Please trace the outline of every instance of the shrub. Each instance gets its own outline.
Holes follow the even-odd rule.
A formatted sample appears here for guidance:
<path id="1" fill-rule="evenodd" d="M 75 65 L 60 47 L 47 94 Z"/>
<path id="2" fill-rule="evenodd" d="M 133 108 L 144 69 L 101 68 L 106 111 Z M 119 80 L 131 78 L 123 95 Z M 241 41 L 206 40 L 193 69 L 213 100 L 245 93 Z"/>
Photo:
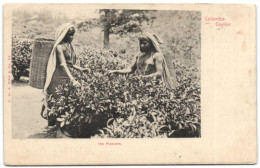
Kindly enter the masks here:
<path id="1" fill-rule="evenodd" d="M 12 72 L 14 79 L 14 80 L 18 81 L 19 80 L 21 76 L 26 75 L 27 77 L 28 73 L 28 69 L 30 66 L 30 62 L 32 50 L 32 42 L 27 40 L 25 41 L 21 41 L 13 37 L 12 40 Z"/>
<path id="2" fill-rule="evenodd" d="M 71 70 L 73 74 L 81 84 L 81 87 L 75 87 L 68 83 L 62 86 L 57 86 L 57 92 L 60 97 L 56 100 L 50 96 L 49 102 L 51 110 L 49 115 L 56 118 L 57 122 L 57 126 L 67 130 L 73 137 L 97 137 L 122 138 L 155 137 L 200 137 L 200 97 L 199 80 L 196 68 L 188 69 L 177 64 L 176 68 L 179 85 L 175 90 L 169 90 L 163 87 L 161 79 L 143 78 L 132 75 L 110 75 L 106 74 L 108 69 L 121 69 L 128 65 L 129 61 L 119 55 L 115 59 L 113 51 L 98 51 L 86 49 L 78 54 L 81 66 L 87 66 L 92 70 L 91 74 L 85 74 L 72 69 Z"/>

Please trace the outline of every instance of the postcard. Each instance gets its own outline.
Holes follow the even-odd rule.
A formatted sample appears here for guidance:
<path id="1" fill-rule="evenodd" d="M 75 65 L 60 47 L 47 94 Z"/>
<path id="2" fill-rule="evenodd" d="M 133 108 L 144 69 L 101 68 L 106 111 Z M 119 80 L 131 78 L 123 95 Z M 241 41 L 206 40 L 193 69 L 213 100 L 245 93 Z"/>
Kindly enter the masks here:
<path id="1" fill-rule="evenodd" d="M 4 4 L 4 11 L 4 117 L 4 160 L 6 165 L 150 165 L 193 164 L 255 164 L 257 160 L 256 109 L 256 6 L 247 4 L 129 4 Z"/>

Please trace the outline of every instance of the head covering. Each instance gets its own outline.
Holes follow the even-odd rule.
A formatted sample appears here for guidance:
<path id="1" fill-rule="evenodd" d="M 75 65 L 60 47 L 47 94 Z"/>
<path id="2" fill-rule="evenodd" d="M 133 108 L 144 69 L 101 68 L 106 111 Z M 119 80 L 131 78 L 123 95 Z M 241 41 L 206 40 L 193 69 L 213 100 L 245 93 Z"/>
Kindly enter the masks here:
<path id="1" fill-rule="evenodd" d="M 72 24 L 68 23 L 66 23 L 62 25 L 56 30 L 55 37 L 56 40 L 50 55 L 49 58 L 47 66 L 46 75 L 46 79 L 43 91 L 44 95 L 44 97 L 43 102 L 45 106 L 45 110 L 44 111 L 43 110 L 41 114 L 43 117 L 43 114 L 47 114 L 46 118 L 47 117 L 48 119 L 47 108 L 48 110 L 47 101 L 47 90 L 51 82 L 52 78 L 53 75 L 56 68 L 56 48 L 58 44 L 60 44 L 66 35 L 69 29 L 73 27 L 74 28 L 75 28 Z"/>
<path id="2" fill-rule="evenodd" d="M 149 33 L 144 33 L 144 35 L 148 37 L 151 41 L 153 45 L 157 52 L 162 53 L 161 48 L 160 50 L 159 44 L 163 44 L 163 42 L 157 35 Z"/>
<path id="3" fill-rule="evenodd" d="M 66 35 L 69 29 L 73 27 L 74 29 L 74 26 L 73 25 L 69 23 L 66 23 L 64 24 L 58 28 L 55 34 L 55 36 L 56 40 L 50 55 L 47 66 L 46 76 L 46 80 L 43 92 L 44 92 L 45 95 L 47 95 L 47 89 L 50 83 L 54 72 L 56 67 L 56 48 L 58 44 L 62 42 L 62 41 Z"/>
<path id="4" fill-rule="evenodd" d="M 165 59 L 159 46 L 159 44 L 163 44 L 163 42 L 157 35 L 146 32 L 146 33 L 143 34 L 148 37 L 151 41 L 153 45 L 157 52 L 161 53 L 163 57 L 163 71 L 162 78 L 165 86 L 170 89 L 174 89 L 177 85 L 177 80 L 175 75 L 173 76 L 171 76 L 167 65 Z"/>

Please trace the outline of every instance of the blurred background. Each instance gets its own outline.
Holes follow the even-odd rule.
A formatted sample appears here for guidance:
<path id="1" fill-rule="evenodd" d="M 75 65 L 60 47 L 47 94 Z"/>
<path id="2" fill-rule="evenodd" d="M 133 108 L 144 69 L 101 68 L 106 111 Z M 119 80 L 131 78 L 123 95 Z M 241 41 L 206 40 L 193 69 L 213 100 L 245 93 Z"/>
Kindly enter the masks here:
<path id="1" fill-rule="evenodd" d="M 129 10 L 94 9 L 87 9 L 83 6 L 81 7 L 77 6 L 77 10 L 73 10 L 56 5 L 41 6 L 37 4 L 37 7 L 33 7 L 28 10 L 28 6 L 20 6 L 13 10 L 13 37 L 20 40 L 33 40 L 40 37 L 54 39 L 54 35 L 57 27 L 67 22 L 73 23 L 77 29 L 73 43 L 77 47 L 88 47 L 98 49 L 110 49 L 119 53 L 120 54 L 126 54 L 130 57 L 136 54 L 139 50 L 137 35 L 143 32 L 152 32 L 158 35 L 165 43 L 161 45 L 162 51 L 165 55 L 170 57 L 175 61 L 188 65 L 195 66 L 200 69 L 201 42 L 200 33 L 201 15 L 199 11 L 171 11 Z"/>

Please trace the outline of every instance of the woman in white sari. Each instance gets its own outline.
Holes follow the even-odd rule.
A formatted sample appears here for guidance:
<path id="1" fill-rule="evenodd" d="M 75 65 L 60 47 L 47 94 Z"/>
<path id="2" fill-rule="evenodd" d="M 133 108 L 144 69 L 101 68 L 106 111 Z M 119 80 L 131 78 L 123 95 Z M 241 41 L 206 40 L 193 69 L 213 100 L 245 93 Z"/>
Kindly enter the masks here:
<path id="1" fill-rule="evenodd" d="M 71 81 L 74 86 L 80 86 L 79 82 L 75 80 L 70 71 L 70 68 L 74 68 L 81 71 L 85 71 L 89 70 L 86 68 L 82 68 L 76 65 L 76 56 L 71 43 L 72 42 L 75 31 L 75 29 L 73 25 L 69 23 L 66 23 L 57 29 L 56 36 L 56 40 L 49 58 L 48 65 L 47 64 L 46 80 L 43 92 L 44 92 L 45 97 L 44 104 L 41 115 L 46 118 L 49 118 L 46 106 L 47 107 L 48 107 L 47 102 L 47 98 L 50 94 L 51 95 L 55 98 L 59 97 L 58 96 L 56 92 L 56 87 L 59 85 L 65 84 L 68 80 Z M 50 118 L 49 120 L 49 125 L 54 125 L 56 121 L 50 121 Z"/>

